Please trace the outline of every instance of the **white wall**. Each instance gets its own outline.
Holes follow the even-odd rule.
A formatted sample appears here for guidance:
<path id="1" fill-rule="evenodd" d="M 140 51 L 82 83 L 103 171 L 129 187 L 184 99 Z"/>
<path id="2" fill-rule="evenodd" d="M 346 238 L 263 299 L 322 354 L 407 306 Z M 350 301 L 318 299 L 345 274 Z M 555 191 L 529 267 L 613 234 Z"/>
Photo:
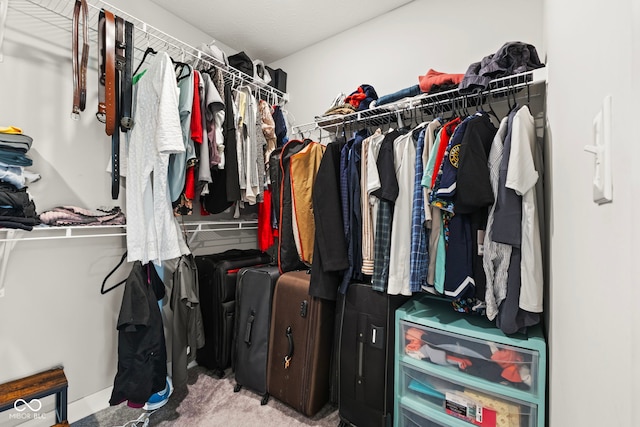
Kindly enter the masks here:
<path id="1" fill-rule="evenodd" d="M 102 279 L 116 264 L 125 249 L 125 239 L 121 237 L 92 238 L 18 242 L 11 253 L 6 274 L 6 296 L 0 299 L 0 383 L 32 374 L 62 364 L 69 381 L 69 398 L 72 402 L 111 387 L 116 370 L 117 338 L 115 326 L 122 295 L 123 286 L 104 296 L 99 293 Z M 104 126 L 95 119 L 97 100 L 96 45 L 91 46 L 92 53 L 88 75 L 88 93 L 87 108 L 78 122 L 70 119 L 72 93 L 70 33 L 64 33 L 62 46 L 53 23 L 39 23 L 37 16 L 13 15 L 11 11 L 4 43 L 4 62 L 0 63 L 0 110 L 1 126 L 13 125 L 20 127 L 35 140 L 29 155 L 35 163 L 30 169 L 41 174 L 42 180 L 28 187 L 39 212 L 64 204 L 92 208 L 124 204 L 125 192 L 121 191 L 119 201 L 110 200 L 110 175 L 104 172 L 110 155 L 110 138 L 105 135 Z M 198 31 L 146 0 L 131 1 L 113 0 L 113 5 L 194 46 L 211 41 L 213 37 Z M 109 394 L 101 397 L 93 408 L 72 404 L 69 415 L 71 421 L 108 405 Z M 255 247 L 255 232 L 253 236 L 245 234 L 242 247 Z M 125 277 L 130 268 L 125 266 L 111 279 L 112 284 Z M 6 411 L 0 415 L 0 426 L 11 424 Z M 54 418 L 50 415 L 42 424 L 51 425 Z M 210 247 L 207 251 L 225 250 L 225 247 Z M 63 25 L 70 27 L 71 21 L 63 21 Z M 222 45 L 228 54 L 235 52 Z M 0 230 L 0 238 L 5 238 L 5 232 Z"/>
<path id="2" fill-rule="evenodd" d="M 638 37 L 632 51 L 631 0 L 614 0 L 605 4 L 597 1 L 547 0 L 544 13 L 549 72 L 547 108 L 551 155 L 548 161 L 552 174 L 551 204 L 551 264 L 549 340 L 550 354 L 550 418 L 552 426 L 636 426 L 640 420 L 633 409 L 637 400 L 638 359 L 637 286 L 634 270 L 638 260 L 637 240 L 639 236 L 637 223 L 638 159 L 637 138 L 633 130 L 635 101 L 638 95 Z M 583 146 L 592 143 L 592 122 L 606 94 L 613 95 L 613 203 L 597 207 L 591 200 L 591 182 L 594 168 L 592 155 L 583 152 Z M 636 4 L 636 30 L 640 21 Z"/>
<path id="3" fill-rule="evenodd" d="M 469 65 L 496 51 L 507 41 L 521 41 L 530 43 L 542 51 L 542 7 L 540 1 L 514 0 L 493 0 L 487 3 L 468 0 L 446 1 L 417 0 L 276 62 L 272 66 L 288 72 L 287 87 L 292 99 L 287 106 L 298 124 L 312 122 L 315 116 L 324 113 L 336 95 L 341 92 L 348 94 L 364 83 L 372 85 L 380 96 L 417 84 L 419 75 L 425 75 L 430 68 L 446 73 L 465 73 Z M 286 36 L 295 36 L 297 29 L 293 25 Z"/>

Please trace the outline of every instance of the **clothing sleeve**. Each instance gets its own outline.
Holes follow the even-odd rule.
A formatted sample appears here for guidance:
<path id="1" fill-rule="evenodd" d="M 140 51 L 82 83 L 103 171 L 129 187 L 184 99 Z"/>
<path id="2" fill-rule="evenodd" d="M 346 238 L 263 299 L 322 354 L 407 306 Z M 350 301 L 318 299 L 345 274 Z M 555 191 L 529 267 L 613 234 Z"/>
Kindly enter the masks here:
<path id="1" fill-rule="evenodd" d="M 456 213 L 471 213 L 479 209 L 488 207 L 493 204 L 495 200 L 490 180 L 490 175 L 488 167 L 488 153 L 497 129 L 487 126 L 486 118 L 477 118 L 470 122 L 464 135 L 461 145 L 457 183 Z"/>
<path id="2" fill-rule="evenodd" d="M 344 270 L 349 266 L 348 262 L 346 242 L 342 237 L 344 233 L 342 218 L 342 206 L 340 195 L 338 177 L 336 173 L 339 168 L 340 151 L 338 146 L 334 147 L 328 147 L 318 169 L 312 198 L 316 230 L 316 238 L 318 242 L 318 249 L 321 255 L 323 271 L 335 271 Z"/>
<path id="3" fill-rule="evenodd" d="M 512 143 L 507 172 L 506 187 L 514 190 L 517 194 L 522 195 L 533 188 L 539 177 L 534 165 L 533 148 L 535 145 L 535 129 L 534 120 L 529 111 L 528 107 L 524 106 L 518 112 L 514 118 L 512 129 Z"/>
<path id="4" fill-rule="evenodd" d="M 147 297 L 144 288 L 144 279 L 143 268 L 140 262 L 136 260 L 130 273 L 126 280 L 120 311 L 117 324 L 117 329 L 127 332 L 135 332 L 138 326 L 145 327 L 149 325 L 150 319 L 150 313 L 147 304 L 144 303 Z"/>
<path id="5" fill-rule="evenodd" d="M 167 53 L 163 61 L 159 76 L 149 76 L 149 78 L 153 78 L 158 92 L 159 101 L 157 107 L 157 121 L 156 132 L 154 140 L 157 145 L 158 151 L 165 153 L 174 153 L 185 152 L 185 148 L 183 140 L 178 107 L 178 89 L 175 83 L 175 75 L 169 61 Z"/>

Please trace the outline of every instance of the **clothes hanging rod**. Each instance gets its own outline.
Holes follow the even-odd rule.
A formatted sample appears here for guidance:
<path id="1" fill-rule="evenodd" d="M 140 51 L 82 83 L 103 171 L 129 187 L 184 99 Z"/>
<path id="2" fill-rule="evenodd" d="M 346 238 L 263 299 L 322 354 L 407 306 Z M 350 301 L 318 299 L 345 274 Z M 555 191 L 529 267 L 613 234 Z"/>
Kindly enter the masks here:
<path id="1" fill-rule="evenodd" d="M 0 238 L 0 242 L 42 240 L 70 239 L 111 237 L 126 236 L 126 225 L 108 225 L 86 226 L 48 226 L 43 225 L 34 227 L 32 231 L 5 228 L 0 230 L 6 232 L 6 238 Z M 184 229 L 186 233 L 191 233 L 196 234 L 200 232 L 211 231 L 226 231 L 253 230 L 257 229 L 257 220 L 217 221 L 212 221 L 186 222 L 180 224 Z M 40 232 L 48 233 L 52 233 L 57 235 L 33 235 Z M 119 230 L 114 233 L 113 230 Z"/>
<path id="2" fill-rule="evenodd" d="M 102 0 L 87 0 L 89 10 L 88 25 L 89 23 L 91 46 L 90 53 L 95 59 L 97 51 L 97 31 L 99 11 L 104 8 L 134 24 L 134 46 L 137 54 L 141 57 L 147 47 L 167 51 L 174 59 L 183 62 L 189 62 L 201 67 L 215 68 L 221 72 L 226 83 L 236 86 L 248 85 L 260 98 L 269 100 L 275 103 L 287 102 L 289 98 L 288 94 L 266 85 L 259 83 L 252 77 L 242 72 L 224 64 L 212 56 L 141 20 Z M 44 25 L 69 34 L 59 43 L 63 46 L 70 46 L 71 23 L 74 5 L 74 1 L 64 0 L 20 0 L 9 2 L 8 26 L 24 31 L 37 25 L 39 31 Z M 16 21 L 15 25 L 11 25 L 11 20 Z M 59 40 L 60 35 L 52 37 Z"/>
<path id="3" fill-rule="evenodd" d="M 439 105 L 447 105 L 461 101 L 466 102 L 480 97 L 483 102 L 481 105 L 485 105 L 484 99 L 507 93 L 510 91 L 540 84 L 546 82 L 546 67 L 535 70 L 495 79 L 490 82 L 487 89 L 481 92 L 467 95 L 460 94 L 459 89 L 454 89 L 430 94 L 426 93 L 369 109 L 342 116 L 328 116 L 309 123 L 298 125 L 295 129 L 306 129 L 315 125 L 329 131 L 336 131 L 342 127 L 357 124 L 374 122 L 382 120 L 386 122 L 391 118 L 395 119 L 398 114 L 402 115 L 413 110 L 434 108 Z M 474 108 L 475 104 L 469 104 L 465 106 Z"/>

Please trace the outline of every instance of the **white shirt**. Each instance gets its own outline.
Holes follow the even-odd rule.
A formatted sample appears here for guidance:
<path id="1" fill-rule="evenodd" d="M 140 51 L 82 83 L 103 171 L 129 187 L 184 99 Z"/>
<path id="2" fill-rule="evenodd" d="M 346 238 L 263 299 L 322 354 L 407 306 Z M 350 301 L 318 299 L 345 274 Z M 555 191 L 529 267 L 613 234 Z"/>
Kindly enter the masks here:
<path id="1" fill-rule="evenodd" d="M 527 106 L 523 106 L 516 114 L 513 120 L 511 150 L 507 172 L 506 187 L 513 189 L 517 194 L 522 195 L 522 231 L 521 254 L 521 285 L 519 307 L 524 310 L 536 313 L 543 312 L 543 271 L 539 221 L 537 211 L 537 201 L 535 185 L 539 178 L 534 161 L 534 157 L 537 144 L 534 119 Z"/>
<path id="2" fill-rule="evenodd" d="M 412 295 L 409 284 L 410 274 L 410 264 L 412 220 L 411 216 L 412 212 L 413 192 L 415 173 L 415 163 L 416 151 L 411 131 L 394 140 L 394 163 L 399 189 L 398 196 L 396 200 L 393 215 L 389 266 L 388 293 L 394 295 L 400 294 L 408 296 Z"/>
<path id="3" fill-rule="evenodd" d="M 173 153 L 185 153 L 185 148 L 182 136 L 178 106 L 178 91 L 175 80 L 175 75 L 169 54 L 160 51 L 151 61 L 149 68 L 137 84 L 134 118 L 136 123 L 131 132 L 128 154 L 128 169 L 126 194 L 127 212 L 127 246 L 129 262 L 140 260 L 143 264 L 152 261 L 157 263 L 189 253 L 172 210 L 167 178 L 169 156 Z"/>

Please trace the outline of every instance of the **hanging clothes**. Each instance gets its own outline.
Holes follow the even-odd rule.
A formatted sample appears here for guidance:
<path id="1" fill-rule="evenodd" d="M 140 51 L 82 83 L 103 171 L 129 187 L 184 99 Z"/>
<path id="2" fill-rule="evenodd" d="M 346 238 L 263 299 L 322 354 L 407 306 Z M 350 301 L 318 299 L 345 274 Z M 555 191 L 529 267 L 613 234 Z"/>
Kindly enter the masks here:
<path id="1" fill-rule="evenodd" d="M 289 271 L 305 269 L 306 265 L 300 261 L 296 246 L 293 229 L 293 202 L 291 190 L 291 156 L 303 150 L 312 140 L 291 140 L 283 147 L 280 159 L 280 172 L 281 176 L 280 195 L 280 208 L 278 250 L 278 265 L 281 273 Z"/>
<path id="2" fill-rule="evenodd" d="M 494 320 L 498 312 L 498 307 L 506 296 L 508 263 L 511 255 L 511 245 L 493 241 L 494 214 L 498 201 L 498 194 L 500 167 L 503 155 L 503 148 L 508 126 L 508 117 L 504 117 L 501 121 L 498 131 L 493 140 L 488 159 L 488 165 L 490 173 L 490 181 L 494 197 L 494 201 L 489 212 L 483 246 L 483 266 L 486 278 L 485 302 L 486 306 L 486 315 L 489 320 Z"/>
<path id="3" fill-rule="evenodd" d="M 292 155 L 290 159 L 290 171 L 292 206 L 292 228 L 299 259 L 307 265 L 312 265 L 314 252 L 315 228 L 312 194 L 318 170 L 326 147 L 318 142 L 310 142 L 300 151 Z"/>
<path id="4" fill-rule="evenodd" d="M 193 105 L 194 91 L 194 83 L 193 70 L 190 66 L 186 65 L 179 69 L 179 73 L 176 77 L 178 82 L 178 90 L 179 96 L 177 109 L 179 114 L 183 144 L 183 151 L 174 153 L 170 156 L 168 170 L 168 179 L 171 202 L 178 202 L 183 191 L 186 177 L 186 167 L 188 158 L 192 153 L 188 152 L 191 140 L 190 135 L 191 117 Z"/>
<path id="5" fill-rule="evenodd" d="M 372 288 L 379 291 L 387 291 L 389 276 L 389 262 L 391 254 L 391 247 L 392 221 L 394 206 L 399 190 L 398 180 L 395 172 L 394 145 L 395 140 L 407 132 L 404 130 L 394 130 L 386 135 L 381 145 L 377 160 L 377 167 L 380 180 L 380 188 L 371 193 L 379 199 L 374 242 L 374 273 L 372 279 Z"/>
<path id="6" fill-rule="evenodd" d="M 381 142 L 385 139 L 380 129 L 377 129 L 372 136 L 363 140 L 361 154 L 361 193 L 362 225 L 362 273 L 366 276 L 372 276 L 374 268 L 374 224 L 372 212 L 372 204 L 370 198 L 370 188 L 379 189 L 379 178 L 375 167 L 375 163 Z M 368 176 L 370 171 L 372 176 Z"/>
<path id="7" fill-rule="evenodd" d="M 237 141 L 239 172 L 239 178 L 241 193 L 241 200 L 252 205 L 257 202 L 258 194 L 262 191 L 259 182 L 260 178 L 258 160 L 258 133 L 256 132 L 257 120 L 257 103 L 248 86 L 243 86 L 238 89 L 236 103 L 236 107 L 238 112 L 236 128 L 237 128 Z M 261 167 L 265 168 L 263 162 Z"/>
<path id="8" fill-rule="evenodd" d="M 346 293 L 351 280 L 361 281 L 365 279 L 362 273 L 362 262 L 361 237 L 362 229 L 360 183 L 360 169 L 362 142 L 369 134 L 366 129 L 356 133 L 353 139 L 347 142 L 341 154 L 341 167 L 345 167 L 341 172 L 341 196 L 343 204 L 343 218 L 345 229 L 345 237 L 347 242 L 349 266 L 344 274 L 340 289 L 340 293 Z"/>
<path id="9" fill-rule="evenodd" d="M 136 124 L 132 130 L 129 143 L 127 186 L 126 196 L 128 229 L 127 234 L 127 243 L 128 261 L 156 262 L 176 258 L 190 252 L 184 241 L 180 228 L 172 212 L 168 181 L 169 158 L 171 154 L 184 153 L 185 147 L 181 128 L 178 104 L 178 90 L 175 83 L 175 73 L 169 56 L 163 51 L 150 59 L 150 63 L 146 73 L 138 80 L 134 108 Z"/>
<path id="10" fill-rule="evenodd" d="M 503 162 L 506 167 L 504 184 L 508 191 L 513 191 L 519 204 L 514 210 L 519 213 L 519 217 L 512 215 L 509 219 L 513 222 L 508 225 L 519 239 L 516 245 L 512 245 L 512 249 L 508 273 L 506 298 L 499 308 L 496 324 L 504 332 L 509 334 L 517 332 L 539 323 L 540 319 L 539 313 L 522 309 L 519 305 L 523 282 L 528 281 L 526 291 L 531 293 L 524 298 L 534 296 L 534 308 L 539 299 L 540 306 L 542 300 L 541 249 L 539 245 L 539 229 L 536 237 L 532 234 L 538 217 L 535 211 L 535 183 L 538 177 L 535 170 L 533 148 L 535 144 L 535 129 L 533 120 L 527 107 L 523 107 L 512 113 L 511 131 L 505 142 Z M 538 266 L 538 272 L 528 271 L 523 274 L 522 266 L 523 252 L 527 254 L 526 267 Z M 506 186 L 507 179 L 511 186 L 527 192 L 520 193 Z M 526 247 L 523 246 L 525 232 L 528 233 Z M 518 147 L 513 151 L 514 157 L 513 163 L 511 159 L 513 147 Z M 496 227 L 493 234 L 495 239 L 497 227 L 499 223 L 495 223 Z M 525 195 L 528 199 L 526 205 L 524 201 Z M 538 245 L 534 244 L 534 239 L 538 241 Z M 510 175 L 508 167 L 512 167 Z M 509 156 L 506 161 L 504 156 Z M 501 218 L 493 218 L 497 221 Z"/>
<path id="11" fill-rule="evenodd" d="M 229 202 L 234 202 L 241 199 L 241 193 L 239 181 L 239 168 L 237 152 L 237 134 L 236 119 L 231 85 L 225 85 L 224 90 L 225 114 L 223 127 L 224 131 L 225 151 L 225 177 L 226 199 Z"/>
<path id="12" fill-rule="evenodd" d="M 153 394 L 164 390 L 166 384 L 167 368 L 166 363 L 167 359 L 163 325 L 158 301 L 165 297 L 165 287 L 152 264 L 143 265 L 138 261 L 133 264 L 131 272 L 126 281 L 122 302 L 117 324 L 118 336 L 118 367 L 109 404 L 113 406 L 128 400 L 128 407 L 141 408 Z"/>
<path id="13" fill-rule="evenodd" d="M 400 294 L 410 296 L 410 264 L 406 261 L 410 259 L 411 245 L 411 215 L 415 174 L 416 142 L 412 131 L 401 136 L 394 141 L 394 165 L 399 189 L 393 212 L 393 229 L 390 242 L 389 277 L 387 288 L 388 293 L 394 295 Z"/>
<path id="14" fill-rule="evenodd" d="M 172 332 L 172 379 L 174 387 L 180 387 L 187 382 L 187 365 L 196 359 L 196 350 L 204 346 L 204 332 L 201 312 L 197 269 L 193 255 L 186 255 L 179 258 L 177 266 L 173 274 L 173 280 L 170 298 L 170 307 L 173 312 L 171 328 Z"/>
<path id="15" fill-rule="evenodd" d="M 424 173 L 424 169 L 426 165 L 436 137 L 436 133 L 442 125 L 440 119 L 435 119 L 427 125 L 423 132 L 418 136 L 416 147 L 415 169 L 413 186 L 414 190 L 414 196 L 412 206 L 412 227 L 411 244 L 410 267 L 410 288 L 412 292 L 418 292 L 427 286 L 428 262 L 429 262 L 428 251 L 428 239 L 427 228 L 431 222 L 431 214 L 428 208 L 428 192 L 421 184 Z"/>
<path id="16" fill-rule="evenodd" d="M 348 268 L 347 246 L 345 241 L 340 196 L 340 157 L 345 141 L 338 140 L 328 144 L 318 169 L 312 193 L 315 227 L 314 260 L 311 267 L 311 275 L 309 293 L 312 296 L 336 301 L 338 289 L 343 277 L 343 271 Z"/>

